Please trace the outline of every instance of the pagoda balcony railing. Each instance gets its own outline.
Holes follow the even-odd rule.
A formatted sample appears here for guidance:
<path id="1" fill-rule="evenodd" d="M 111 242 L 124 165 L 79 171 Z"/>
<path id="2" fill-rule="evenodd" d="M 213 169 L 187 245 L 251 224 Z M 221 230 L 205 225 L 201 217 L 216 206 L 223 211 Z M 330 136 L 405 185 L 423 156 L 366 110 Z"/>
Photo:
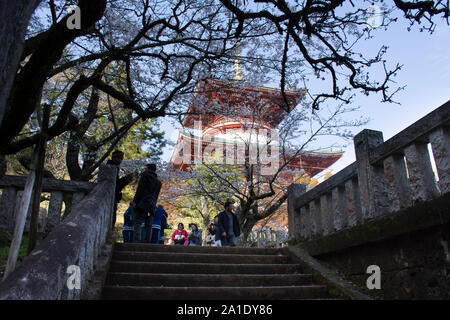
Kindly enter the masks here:
<path id="1" fill-rule="evenodd" d="M 262 120 L 253 120 L 249 118 L 242 118 L 237 116 L 235 117 L 229 117 L 219 116 L 212 122 L 208 124 L 203 128 L 203 132 L 214 129 L 218 129 L 223 126 L 230 125 L 239 125 L 243 130 L 248 129 L 256 127 L 268 130 L 273 129 L 273 126 L 266 122 Z"/>
<path id="2" fill-rule="evenodd" d="M 443 105 L 396 135 L 384 142 L 382 132 L 365 129 L 354 137 L 354 141 L 356 161 L 306 193 L 305 185 L 291 184 L 288 189 L 289 235 L 294 242 L 310 240 L 336 233 L 368 222 L 384 218 L 414 206 L 418 203 L 448 196 L 450 191 L 450 100 Z"/>

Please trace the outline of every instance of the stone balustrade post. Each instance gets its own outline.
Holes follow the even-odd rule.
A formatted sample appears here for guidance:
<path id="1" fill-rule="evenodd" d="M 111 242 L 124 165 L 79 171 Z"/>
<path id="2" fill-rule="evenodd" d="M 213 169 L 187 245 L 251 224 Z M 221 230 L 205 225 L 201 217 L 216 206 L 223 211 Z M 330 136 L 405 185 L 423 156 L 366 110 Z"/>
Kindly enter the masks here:
<path id="1" fill-rule="evenodd" d="M 358 182 L 360 190 L 361 205 L 363 220 L 367 220 L 379 216 L 386 214 L 388 211 L 388 200 L 386 184 L 384 176 L 384 170 L 382 165 L 371 165 L 370 160 L 370 152 L 378 146 L 383 143 L 383 134 L 379 131 L 365 129 L 359 133 L 354 138 L 354 144 L 358 176 Z"/>
<path id="2" fill-rule="evenodd" d="M 344 186 L 339 186 L 332 189 L 331 198 L 331 210 L 333 213 L 333 225 L 334 229 L 338 231 L 348 226 L 348 216 L 346 203 L 345 188 Z"/>
<path id="3" fill-rule="evenodd" d="M 411 205 L 411 191 L 407 176 L 407 172 L 404 157 L 403 155 L 394 154 L 388 157 L 384 160 L 384 167 L 388 192 L 390 212 L 395 212 L 408 207 Z"/>
<path id="4" fill-rule="evenodd" d="M 302 224 L 301 225 L 302 218 L 300 214 L 299 210 L 296 210 L 295 205 L 296 201 L 300 196 L 306 192 L 306 186 L 299 184 L 291 184 L 288 188 L 288 217 L 289 239 L 297 239 L 301 236 Z"/>
<path id="5" fill-rule="evenodd" d="M 13 230 L 14 226 L 14 213 L 17 195 L 17 189 L 12 187 L 4 188 L 3 191 L 0 202 L 0 228 L 7 230 Z"/>
<path id="6" fill-rule="evenodd" d="M 409 183 L 411 190 L 412 199 L 413 203 L 417 201 L 427 201 L 439 196 L 439 190 L 438 190 L 430 160 L 427 143 L 418 141 L 408 146 L 404 149 L 409 175 Z"/>
<path id="7" fill-rule="evenodd" d="M 311 222 L 312 235 L 315 236 L 321 236 L 323 233 L 322 223 L 321 212 L 320 198 L 314 200 L 309 203 L 309 210 Z"/>
<path id="8" fill-rule="evenodd" d="M 307 205 L 301 208 L 300 209 L 300 219 L 301 227 L 300 234 L 302 238 L 306 239 L 310 237 L 311 233 L 311 223 L 309 211 L 309 207 Z"/>
<path id="9" fill-rule="evenodd" d="M 449 127 L 442 126 L 434 130 L 430 135 L 430 140 L 432 147 L 434 157 L 439 178 L 439 187 L 442 194 L 450 192 L 450 131 Z"/>
<path id="10" fill-rule="evenodd" d="M 322 231 L 322 235 L 326 235 L 332 233 L 334 230 L 334 213 L 332 210 L 332 206 L 331 193 L 326 193 L 320 197 L 320 207 L 321 217 Z"/>
<path id="11" fill-rule="evenodd" d="M 98 184 L 103 184 L 110 186 L 114 190 L 111 194 L 110 199 L 107 201 L 111 204 L 106 209 L 105 207 L 106 212 L 104 214 L 104 218 L 102 222 L 103 224 L 102 231 L 102 241 L 105 239 L 109 231 L 111 230 L 113 214 L 113 210 L 115 209 L 114 200 L 115 202 L 115 188 L 118 168 L 113 165 L 103 165 L 99 167 L 98 180 Z"/>
<path id="12" fill-rule="evenodd" d="M 345 193 L 346 199 L 345 204 L 347 212 L 347 216 L 348 224 L 351 227 L 361 223 L 363 218 L 362 215 L 361 201 L 360 190 L 358 184 L 358 179 L 350 179 L 345 184 Z"/>
<path id="13" fill-rule="evenodd" d="M 62 206 L 63 202 L 63 193 L 59 191 L 55 191 L 51 193 L 51 194 L 48 212 L 48 220 L 46 226 L 46 233 L 50 232 L 60 223 Z"/>

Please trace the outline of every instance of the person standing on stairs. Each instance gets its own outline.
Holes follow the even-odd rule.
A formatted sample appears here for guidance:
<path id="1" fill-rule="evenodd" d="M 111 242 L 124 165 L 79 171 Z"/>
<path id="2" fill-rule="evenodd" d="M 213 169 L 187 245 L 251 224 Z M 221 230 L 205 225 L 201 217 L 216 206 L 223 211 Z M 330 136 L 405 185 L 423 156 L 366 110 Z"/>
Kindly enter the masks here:
<path id="1" fill-rule="evenodd" d="M 162 227 L 162 221 L 164 216 L 167 220 L 168 215 L 167 213 L 161 205 L 159 205 L 156 209 L 154 219 L 153 218 L 152 230 L 151 243 L 155 244 L 159 244 L 160 242 L 160 234 Z"/>
<path id="2" fill-rule="evenodd" d="M 114 228 L 116 221 L 116 215 L 118 201 L 119 203 L 122 198 L 122 192 L 123 188 L 127 185 L 133 180 L 134 175 L 135 174 L 131 173 L 119 179 L 119 175 L 120 165 L 124 158 L 124 152 L 117 150 L 112 153 L 111 160 L 107 160 L 107 165 L 113 165 L 118 168 L 117 172 L 116 185 L 114 201 L 113 215 L 112 220 L 112 228 Z"/>
<path id="3" fill-rule="evenodd" d="M 134 226 L 134 242 L 141 242 L 141 225 L 144 221 L 145 229 L 145 242 L 150 243 L 153 218 L 155 214 L 156 205 L 162 185 L 161 181 L 158 180 L 156 172 L 156 164 L 146 164 L 146 170 L 141 174 L 135 196 L 133 200 L 133 204 L 136 214 Z"/>
<path id="4" fill-rule="evenodd" d="M 224 207 L 225 210 L 219 213 L 218 218 L 218 228 L 217 232 L 221 235 L 221 240 L 222 246 L 236 246 L 236 239 L 240 234 L 240 228 L 238 220 L 236 216 L 233 212 L 233 202 L 229 201 L 226 201 Z"/>
<path id="5" fill-rule="evenodd" d="M 216 233 L 214 222 L 211 222 L 207 230 L 208 230 L 208 234 L 206 238 L 206 245 L 210 246 L 214 245 L 214 240 Z"/>
<path id="6" fill-rule="evenodd" d="M 214 245 L 216 247 L 221 247 L 221 234 L 219 233 L 218 224 L 218 214 L 214 219 L 215 238 Z"/>
<path id="7" fill-rule="evenodd" d="M 125 243 L 132 243 L 133 241 L 135 213 L 134 209 L 131 203 L 130 204 L 130 205 L 124 214 L 124 224 L 122 229 L 123 241 Z"/>
<path id="8" fill-rule="evenodd" d="M 197 225 L 196 224 L 192 224 L 192 227 L 191 232 L 189 236 L 189 245 L 192 246 L 201 246 L 202 244 L 202 231 L 198 229 Z"/>

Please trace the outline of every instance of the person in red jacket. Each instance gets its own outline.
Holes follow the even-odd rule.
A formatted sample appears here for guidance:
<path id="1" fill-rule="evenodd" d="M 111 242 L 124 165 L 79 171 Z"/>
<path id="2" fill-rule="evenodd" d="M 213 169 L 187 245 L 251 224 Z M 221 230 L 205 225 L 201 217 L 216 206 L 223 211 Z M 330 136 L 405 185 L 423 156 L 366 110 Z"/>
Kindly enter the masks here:
<path id="1" fill-rule="evenodd" d="M 184 227 L 183 223 L 179 223 L 178 225 L 178 229 L 174 231 L 173 236 L 172 234 L 172 239 L 174 242 L 174 244 L 184 245 L 188 237 L 187 231 L 183 229 L 185 228 Z"/>

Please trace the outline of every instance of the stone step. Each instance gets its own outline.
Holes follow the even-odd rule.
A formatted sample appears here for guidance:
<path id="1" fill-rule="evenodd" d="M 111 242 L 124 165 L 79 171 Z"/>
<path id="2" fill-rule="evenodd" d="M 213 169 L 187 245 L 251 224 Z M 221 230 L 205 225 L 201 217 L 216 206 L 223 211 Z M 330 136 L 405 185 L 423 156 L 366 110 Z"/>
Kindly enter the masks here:
<path id="1" fill-rule="evenodd" d="M 266 255 L 282 255 L 285 249 L 281 248 L 254 248 L 232 247 L 222 247 L 200 246 L 169 245 L 162 245 L 138 243 L 115 243 L 114 247 L 114 251 L 129 251 L 152 252 L 167 252 L 174 253 L 172 252 L 186 253 L 225 254 Z"/>
<path id="2" fill-rule="evenodd" d="M 129 299 L 136 300 L 229 300 L 237 299 L 242 300 L 279 300 L 283 299 L 290 300 L 310 299 L 329 298 L 328 290 L 326 286 L 320 285 L 296 286 L 257 287 L 164 287 L 110 286 L 108 285 L 103 288 L 102 297 L 104 299 L 125 300 Z"/>
<path id="3" fill-rule="evenodd" d="M 171 274 L 163 273 L 159 274 L 137 273 L 123 273 L 111 272 L 107 274 L 106 285 L 112 286 L 116 285 L 123 286 L 143 286 L 147 287 L 151 286 L 156 287 L 162 286 L 167 287 L 227 287 L 234 286 L 238 287 L 275 286 L 289 286 L 312 285 L 312 274 L 282 275 L 277 274 L 265 275 L 243 274 L 235 275 L 237 274 Z"/>
<path id="4" fill-rule="evenodd" d="M 287 274 L 285 273 L 294 274 L 302 273 L 301 266 L 297 264 L 236 264 L 204 263 L 182 263 L 160 262 L 123 261 L 112 260 L 110 264 L 110 272 L 150 273 L 193 274 Z"/>
<path id="5" fill-rule="evenodd" d="M 281 255 L 261 255 L 229 254 L 195 253 L 173 252 L 152 252 L 130 251 L 115 251 L 112 258 L 115 261 L 134 261 L 157 262 L 168 262 L 191 263 L 209 263 L 232 264 L 279 264 L 288 263 L 292 261 L 289 256 Z"/>

